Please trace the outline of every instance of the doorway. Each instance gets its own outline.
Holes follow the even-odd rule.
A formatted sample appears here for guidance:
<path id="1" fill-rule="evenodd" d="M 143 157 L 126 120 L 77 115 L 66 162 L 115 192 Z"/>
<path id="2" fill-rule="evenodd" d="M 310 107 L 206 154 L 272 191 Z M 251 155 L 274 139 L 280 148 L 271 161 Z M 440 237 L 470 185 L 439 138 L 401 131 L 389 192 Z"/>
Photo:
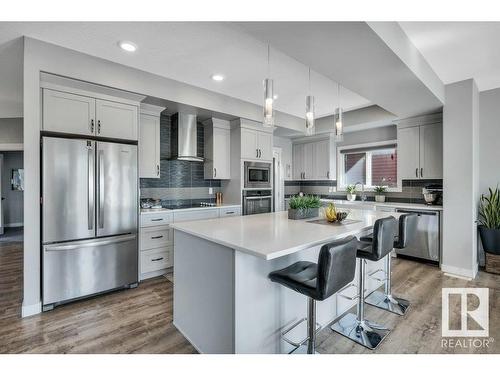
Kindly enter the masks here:
<path id="1" fill-rule="evenodd" d="M 23 242 L 23 222 L 24 180 L 23 151 L 5 151 L 0 153 L 0 223 L 0 243 L 19 242 Z"/>

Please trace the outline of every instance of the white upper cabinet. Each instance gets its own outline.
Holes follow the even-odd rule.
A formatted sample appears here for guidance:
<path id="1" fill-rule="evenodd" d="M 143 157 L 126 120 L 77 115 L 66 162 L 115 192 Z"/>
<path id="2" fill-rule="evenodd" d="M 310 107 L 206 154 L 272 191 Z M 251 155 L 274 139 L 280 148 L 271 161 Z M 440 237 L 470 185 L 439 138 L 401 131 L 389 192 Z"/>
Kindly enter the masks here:
<path id="1" fill-rule="evenodd" d="M 443 178 L 443 139 L 442 124 L 432 124 L 428 125 L 420 126 L 420 177 L 426 179 L 439 179 Z"/>
<path id="2" fill-rule="evenodd" d="M 67 92 L 44 87 L 42 97 L 42 129 L 46 131 L 121 139 L 138 140 L 138 105 L 110 100 L 92 97 L 90 92 L 75 90 L 79 93 Z"/>
<path id="3" fill-rule="evenodd" d="M 83 135 L 94 135 L 95 129 L 95 100 L 94 98 L 63 92 L 48 89 L 44 89 L 43 92 L 42 102 L 43 130 L 48 131 L 59 132 Z"/>
<path id="4" fill-rule="evenodd" d="M 441 179 L 443 176 L 443 149 L 442 126 L 441 122 L 432 124 L 402 128 L 398 128 L 398 172 L 400 179 Z"/>
<path id="5" fill-rule="evenodd" d="M 308 142 L 293 144 L 292 159 L 293 179 L 298 180 L 328 180 L 333 179 L 334 173 L 332 173 L 333 161 L 331 146 L 331 138 Z"/>
<path id="6" fill-rule="evenodd" d="M 96 99 L 96 106 L 97 130 L 97 136 L 131 140 L 137 140 L 137 132 L 138 128 L 137 124 L 138 120 L 138 107 L 133 105 L 104 100 Z"/>
<path id="7" fill-rule="evenodd" d="M 415 179 L 419 178 L 420 139 L 419 134 L 419 126 L 401 129 L 398 129 L 398 148 L 397 152 L 398 162 L 398 173 L 401 179 Z"/>
<path id="8" fill-rule="evenodd" d="M 141 104 L 139 146 L 139 174 L 141 178 L 160 178 L 160 113 L 165 108 L 149 105 Z"/>
<path id="9" fill-rule="evenodd" d="M 267 161 L 272 161 L 273 157 L 273 137 L 272 133 L 262 132 L 258 132 L 258 143 L 259 155 L 259 159 Z"/>
<path id="10" fill-rule="evenodd" d="M 230 123 L 227 121 L 213 118 L 204 122 L 204 156 L 205 160 L 204 165 L 204 179 L 231 179 L 230 166 Z"/>
<path id="11" fill-rule="evenodd" d="M 242 128 L 241 131 L 241 157 L 244 159 L 259 159 L 258 140 L 258 132 L 252 129 Z"/>

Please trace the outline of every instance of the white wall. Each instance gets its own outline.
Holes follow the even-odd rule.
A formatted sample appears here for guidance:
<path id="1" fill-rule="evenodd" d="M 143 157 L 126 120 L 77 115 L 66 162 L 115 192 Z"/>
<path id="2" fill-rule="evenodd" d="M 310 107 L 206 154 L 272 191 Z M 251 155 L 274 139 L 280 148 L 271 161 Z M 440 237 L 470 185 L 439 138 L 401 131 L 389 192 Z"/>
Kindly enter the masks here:
<path id="1" fill-rule="evenodd" d="M 389 126 L 380 127 L 359 131 L 354 132 L 344 133 L 344 140 L 338 143 L 339 146 L 353 145 L 366 143 L 377 142 L 392 140 L 397 140 L 397 125 L 387 125 Z"/>
<path id="2" fill-rule="evenodd" d="M 479 131 L 479 142 L 481 146 L 479 150 L 479 157 L 480 161 L 479 165 L 479 193 L 486 193 L 489 187 L 496 187 L 497 184 L 500 184 L 500 170 L 499 166 L 500 158 L 500 149 L 499 145 L 500 135 L 500 88 L 479 93 L 480 120 Z"/>
<path id="3" fill-rule="evenodd" d="M 18 144 L 23 143 L 23 118 L 0 118 L 0 144 L 12 144 L 10 143 Z"/>
<path id="4" fill-rule="evenodd" d="M 282 161 L 283 169 L 285 173 L 284 180 L 292 180 L 292 144 L 291 139 L 282 137 L 274 136 L 273 139 L 273 146 L 278 147 L 282 149 Z M 289 175 L 286 174 L 289 173 Z"/>
<path id="5" fill-rule="evenodd" d="M 479 125 L 479 104 L 477 87 L 474 80 L 470 79 L 445 86 L 446 104 L 443 109 L 443 186 L 445 193 L 443 199 L 443 237 L 442 270 L 449 273 L 472 278 L 477 274 L 477 230 L 475 222 L 477 217 L 479 141 L 478 133 Z"/>
<path id="6" fill-rule="evenodd" d="M 2 152 L 3 158 L 3 166 L 1 179 L 2 187 L 2 195 L 5 199 L 2 203 L 4 219 L 4 226 L 19 226 L 23 224 L 23 191 L 11 190 L 11 178 L 12 170 L 23 168 L 23 151 L 12 151 L 10 152 Z"/>

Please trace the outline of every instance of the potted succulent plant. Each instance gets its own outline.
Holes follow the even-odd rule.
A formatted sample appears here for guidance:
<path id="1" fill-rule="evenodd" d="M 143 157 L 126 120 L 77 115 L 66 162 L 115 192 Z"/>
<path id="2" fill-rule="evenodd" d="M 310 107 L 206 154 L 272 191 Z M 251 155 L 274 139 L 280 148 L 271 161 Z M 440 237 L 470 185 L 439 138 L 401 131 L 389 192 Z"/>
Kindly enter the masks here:
<path id="1" fill-rule="evenodd" d="M 486 256 L 486 271 L 489 272 L 500 274 L 500 192 L 497 186 L 494 190 L 489 187 L 489 195 L 482 194 L 480 199 L 479 210 L 479 225 L 478 227 L 481 240 Z"/>
<path id="2" fill-rule="evenodd" d="M 347 198 L 348 201 L 355 201 L 356 199 L 356 186 L 351 184 L 346 186 Z"/>
<path id="3" fill-rule="evenodd" d="M 308 195 L 303 196 L 294 196 L 289 200 L 288 218 L 294 220 L 304 219 L 319 216 L 319 209 L 321 206 L 321 202 L 319 196 Z"/>
<path id="4" fill-rule="evenodd" d="M 385 194 L 387 190 L 387 187 L 383 186 L 375 186 L 374 190 L 375 192 L 375 201 L 378 202 L 385 202 Z"/>

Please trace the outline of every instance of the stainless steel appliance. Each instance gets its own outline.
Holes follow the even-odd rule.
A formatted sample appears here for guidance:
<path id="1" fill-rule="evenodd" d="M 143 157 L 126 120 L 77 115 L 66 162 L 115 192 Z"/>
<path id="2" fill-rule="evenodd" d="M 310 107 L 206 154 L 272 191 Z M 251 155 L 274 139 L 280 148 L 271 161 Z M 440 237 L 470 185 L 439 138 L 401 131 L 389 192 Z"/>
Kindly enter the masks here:
<path id="1" fill-rule="evenodd" d="M 247 189 L 257 188 L 258 189 L 272 189 L 272 163 L 252 162 L 244 162 L 244 188 Z"/>
<path id="2" fill-rule="evenodd" d="M 439 211 L 423 210 L 416 210 L 396 209 L 396 212 L 401 213 L 415 213 L 418 215 L 417 232 L 415 240 L 404 249 L 396 249 L 395 253 L 438 262 L 440 261 L 440 232 L 441 221 Z"/>
<path id="3" fill-rule="evenodd" d="M 272 212 L 272 207 L 273 201 L 272 190 L 243 190 L 243 215 L 249 215 Z"/>
<path id="4" fill-rule="evenodd" d="M 86 296 L 122 287 L 136 285 L 138 278 L 138 246 L 137 233 L 138 222 L 137 146 L 81 139 L 72 139 L 52 137 L 42 137 L 42 289 L 44 310 L 48 310 L 58 304 Z"/>
<path id="5" fill-rule="evenodd" d="M 171 159 L 179 160 L 203 162 L 204 158 L 197 156 L 197 115 L 184 113 L 179 112 L 172 116 L 171 127 Z"/>

